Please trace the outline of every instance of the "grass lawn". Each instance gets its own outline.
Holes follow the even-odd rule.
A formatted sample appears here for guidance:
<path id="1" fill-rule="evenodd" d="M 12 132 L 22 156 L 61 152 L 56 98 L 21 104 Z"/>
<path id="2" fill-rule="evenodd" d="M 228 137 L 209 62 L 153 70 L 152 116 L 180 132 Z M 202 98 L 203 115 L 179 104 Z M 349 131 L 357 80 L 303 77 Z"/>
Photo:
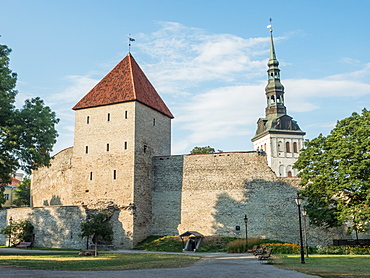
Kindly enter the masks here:
<path id="1" fill-rule="evenodd" d="M 300 255 L 276 255 L 273 263 L 275 267 L 286 269 L 299 271 L 300 272 L 327 278 L 341 277 L 350 278 L 370 277 L 370 255 L 310 255 L 309 258 L 305 258 L 306 264 L 300 264 Z"/>
<path id="2" fill-rule="evenodd" d="M 75 253 L 51 253 L 47 254 L 43 253 L 11 254 L 2 253 L 4 254 L 0 254 L 0 266 L 19 267 L 29 269 L 64 270 L 89 270 L 93 271 L 104 270 L 119 270 L 138 269 L 161 268 L 173 268 L 184 267 L 192 264 L 199 260 L 200 257 L 184 255 L 166 254 L 139 254 L 117 253 L 101 253 L 96 257 L 82 257 Z"/>

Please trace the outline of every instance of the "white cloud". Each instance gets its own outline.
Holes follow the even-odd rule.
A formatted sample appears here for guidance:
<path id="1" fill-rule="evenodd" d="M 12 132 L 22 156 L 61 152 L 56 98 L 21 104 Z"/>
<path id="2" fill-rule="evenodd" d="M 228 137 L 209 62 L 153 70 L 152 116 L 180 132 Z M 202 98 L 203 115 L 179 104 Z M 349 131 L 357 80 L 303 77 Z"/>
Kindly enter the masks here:
<path id="1" fill-rule="evenodd" d="M 267 48 L 261 51 L 263 45 L 268 46 L 268 38 L 257 38 L 245 39 L 229 34 L 207 34 L 203 30 L 195 28 L 189 28 L 177 23 L 162 23 L 163 28 L 159 31 L 149 35 L 142 35 L 142 40 L 145 42 L 137 45 L 140 49 L 150 55 L 153 61 L 151 64 L 142 65 L 144 70 L 156 87 L 161 93 L 181 94 L 185 91 L 189 93 L 189 89 L 210 81 L 219 83 L 224 82 L 239 82 L 243 79 L 248 79 L 265 74 L 263 70 L 267 61 Z"/>
<path id="2" fill-rule="evenodd" d="M 189 27 L 173 22 L 163 22 L 159 31 L 149 34 L 141 34 L 137 36 L 136 48 L 140 49 L 137 54 L 146 57 L 137 60 L 142 68 L 175 116 L 173 123 L 173 153 L 185 153 L 195 146 L 210 145 L 214 142 L 228 142 L 239 136 L 243 142 L 249 142 L 255 132 L 257 119 L 264 116 L 266 103 L 264 88 L 267 83 L 267 60 L 269 56 L 269 36 L 257 38 L 243 38 L 230 34 L 210 34 L 201 29 Z M 354 99 L 358 102 L 367 101 L 364 97 L 370 95 L 370 86 L 367 75 L 370 69 L 370 64 L 365 64 L 362 69 L 347 73 L 328 76 L 316 79 L 284 79 L 286 105 L 290 115 L 294 117 L 299 112 L 299 118 L 310 118 L 314 109 L 316 115 L 327 108 L 326 103 L 342 99 L 347 102 Z M 65 104 L 59 111 L 67 121 L 60 123 L 63 134 L 72 129 L 73 121 L 70 111 L 71 103 L 75 103 L 85 95 L 98 81 L 90 76 L 97 76 L 91 74 L 65 77 L 69 85 L 61 92 L 50 97 L 49 102 Z M 332 126 L 335 120 L 330 117 L 305 127 L 319 129 Z M 357 62 L 349 58 L 341 61 L 355 65 Z M 275 41 L 289 38 L 287 36 L 274 38 Z M 66 141 L 60 140 L 59 144 L 63 146 Z"/>
<path id="3" fill-rule="evenodd" d="M 96 85 L 99 80 L 94 79 L 88 76 L 81 76 L 76 75 L 72 76 L 66 76 L 65 78 L 66 82 L 70 84 L 70 85 L 58 93 L 51 95 L 47 100 L 51 103 L 76 103 Z"/>
<path id="4" fill-rule="evenodd" d="M 159 93 L 165 98 L 168 105 L 176 117 L 173 123 L 174 140 L 173 145 L 173 153 L 184 153 L 196 145 L 208 145 L 216 140 L 226 140 L 238 136 L 245 136 L 245 141 L 249 141 L 255 132 L 256 122 L 259 117 L 264 117 L 264 110 L 266 106 L 264 88 L 267 83 L 266 74 L 267 67 L 266 63 L 269 56 L 269 37 L 265 37 L 245 39 L 231 34 L 210 34 L 201 29 L 187 27 L 178 23 L 164 22 L 160 30 L 151 34 L 141 34 L 139 48 L 150 57 L 147 64 L 141 64 L 144 71 L 150 78 Z M 331 101 L 340 98 L 359 98 L 370 94 L 370 86 L 367 82 L 367 74 L 370 68 L 368 63 L 363 69 L 350 73 L 333 75 L 317 79 L 282 79 L 286 93 L 286 105 L 290 113 L 309 113 L 315 110 L 325 109 L 321 100 Z M 274 38 L 275 41 L 289 38 L 287 36 Z M 327 123 L 318 123 L 318 125 L 329 125 Z M 356 62 L 347 59 L 343 62 Z"/>

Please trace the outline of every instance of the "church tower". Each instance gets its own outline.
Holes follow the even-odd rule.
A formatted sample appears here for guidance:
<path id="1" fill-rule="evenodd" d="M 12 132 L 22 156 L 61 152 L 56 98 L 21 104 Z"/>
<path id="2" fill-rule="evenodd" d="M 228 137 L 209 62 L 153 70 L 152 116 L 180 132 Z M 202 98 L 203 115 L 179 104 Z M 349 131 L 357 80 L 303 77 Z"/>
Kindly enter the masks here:
<path id="1" fill-rule="evenodd" d="M 284 87 L 280 81 L 280 74 L 279 63 L 276 57 L 273 40 L 272 29 L 270 29 L 270 58 L 268 62 L 268 83 L 265 90 L 267 105 L 265 112 L 265 118 L 260 118 L 257 123 L 257 130 L 252 140 L 255 150 L 264 152 L 267 157 L 268 164 L 278 177 L 283 177 L 296 176 L 296 170 L 291 167 L 297 159 L 301 148 L 303 148 L 305 132 L 300 129 L 296 121 L 291 117 L 286 114 L 286 108 L 284 102 Z"/>
<path id="2" fill-rule="evenodd" d="M 74 204 L 108 204 L 112 202 L 122 209 L 118 220 L 122 225 L 122 235 L 118 236 L 119 240 L 115 245 L 129 247 L 140 241 L 150 234 L 152 210 L 151 200 L 152 160 L 153 156 L 166 156 L 171 154 L 171 120 L 173 116 L 131 54 L 131 52 L 121 61 L 88 93 L 73 107 L 75 111 L 75 135 L 72 161 L 73 169 L 73 175 L 72 179 L 75 186 L 72 198 Z"/>

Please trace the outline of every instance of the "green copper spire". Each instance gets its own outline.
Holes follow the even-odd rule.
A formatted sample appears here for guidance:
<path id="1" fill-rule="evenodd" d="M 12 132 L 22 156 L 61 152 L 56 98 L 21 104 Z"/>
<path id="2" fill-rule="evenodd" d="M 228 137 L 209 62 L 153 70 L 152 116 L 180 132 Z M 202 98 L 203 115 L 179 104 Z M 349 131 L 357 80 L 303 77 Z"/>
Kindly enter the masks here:
<path id="1" fill-rule="evenodd" d="M 286 109 L 284 105 L 284 88 L 280 81 L 280 74 L 279 63 L 277 59 L 276 60 L 276 55 L 273 40 L 272 29 L 270 29 L 270 58 L 268 62 L 268 83 L 265 89 L 267 101 L 266 114 L 266 118 L 274 118 L 278 116 L 285 115 L 286 113 Z"/>
<path id="2" fill-rule="evenodd" d="M 273 30 L 271 28 L 270 30 L 270 61 L 272 60 L 276 60 L 275 48 L 274 47 L 273 38 L 272 34 Z"/>
<path id="3" fill-rule="evenodd" d="M 279 63 L 276 56 L 271 25 L 269 25 L 270 31 L 270 57 L 267 64 L 268 66 L 267 74 L 268 72 L 268 82 L 265 91 L 267 105 L 265 109 L 265 118 L 260 118 L 257 123 L 257 130 L 255 135 L 252 139 L 253 142 L 260 139 L 267 134 L 288 134 L 303 135 L 305 134 L 299 127 L 296 121 L 294 121 L 292 117 L 288 116 L 284 102 L 284 87 L 280 81 L 280 74 Z"/>

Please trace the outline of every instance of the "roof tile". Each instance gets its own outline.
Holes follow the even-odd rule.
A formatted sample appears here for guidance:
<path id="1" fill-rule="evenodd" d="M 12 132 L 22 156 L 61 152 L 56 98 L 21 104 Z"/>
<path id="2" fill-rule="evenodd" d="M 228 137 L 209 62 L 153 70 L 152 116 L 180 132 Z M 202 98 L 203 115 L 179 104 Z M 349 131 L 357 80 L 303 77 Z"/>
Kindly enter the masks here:
<path id="1" fill-rule="evenodd" d="M 131 101 L 138 101 L 146 105 L 171 118 L 174 118 L 172 114 L 141 69 L 131 54 L 130 53 L 122 60 L 88 93 L 71 109 L 75 110 L 106 105 Z"/>

